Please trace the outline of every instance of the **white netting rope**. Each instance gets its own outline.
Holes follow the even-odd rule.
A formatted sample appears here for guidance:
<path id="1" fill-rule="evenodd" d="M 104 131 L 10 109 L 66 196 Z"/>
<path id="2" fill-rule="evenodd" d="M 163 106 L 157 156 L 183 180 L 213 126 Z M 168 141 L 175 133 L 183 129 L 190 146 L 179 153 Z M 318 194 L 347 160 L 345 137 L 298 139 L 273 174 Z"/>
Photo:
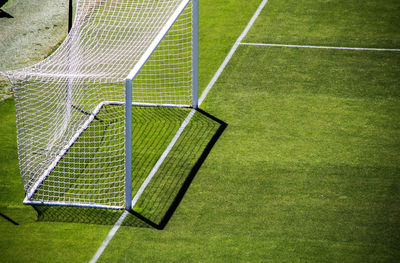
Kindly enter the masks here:
<path id="1" fill-rule="evenodd" d="M 124 200 L 124 122 L 125 78 L 183 0 L 78 0 L 76 16 L 73 27 L 64 42 L 51 56 L 36 65 L 20 70 L 5 73 L 12 83 L 16 101 L 18 147 L 21 173 L 25 189 L 31 201 L 49 202 L 73 204 L 97 204 L 122 207 Z M 191 105 L 192 67 L 192 30 L 191 3 L 189 3 L 142 69 L 133 81 L 133 102 L 140 103 Z M 99 112 L 93 117 L 96 108 Z"/>

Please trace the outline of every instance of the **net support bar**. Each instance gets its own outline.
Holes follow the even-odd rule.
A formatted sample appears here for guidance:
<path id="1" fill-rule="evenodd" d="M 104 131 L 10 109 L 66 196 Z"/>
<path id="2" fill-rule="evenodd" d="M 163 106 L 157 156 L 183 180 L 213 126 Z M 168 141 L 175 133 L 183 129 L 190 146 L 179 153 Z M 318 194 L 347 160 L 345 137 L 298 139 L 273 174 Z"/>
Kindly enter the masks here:
<path id="1" fill-rule="evenodd" d="M 73 0 L 69 0 L 69 5 L 68 20 L 68 31 L 69 33 L 72 27 L 73 19 Z"/>

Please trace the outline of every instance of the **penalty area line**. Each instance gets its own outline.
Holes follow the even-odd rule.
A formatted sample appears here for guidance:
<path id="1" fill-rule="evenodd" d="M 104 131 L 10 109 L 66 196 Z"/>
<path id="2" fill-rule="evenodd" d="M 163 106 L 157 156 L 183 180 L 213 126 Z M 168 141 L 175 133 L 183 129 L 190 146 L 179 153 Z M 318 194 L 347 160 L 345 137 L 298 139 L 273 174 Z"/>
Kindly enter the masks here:
<path id="1" fill-rule="evenodd" d="M 90 261 L 90 263 L 94 263 L 97 262 L 97 261 L 102 254 L 106 247 L 120 227 L 127 216 L 128 216 L 129 212 L 125 210 L 108 234 L 106 238 L 103 242 L 99 248 L 96 253 Z"/>
<path id="2" fill-rule="evenodd" d="M 247 34 L 250 29 L 266 4 L 267 4 L 268 0 L 263 0 L 249 22 L 244 30 L 236 41 L 225 59 L 202 94 L 199 100 L 199 107 L 205 99 L 208 93 L 214 85 L 237 49 L 241 42 Z M 158 170 L 161 165 L 176 142 L 184 130 L 196 111 L 195 109 L 192 109 L 184 121 L 181 125 L 174 137 L 155 165 L 150 173 L 141 186 L 139 190 L 135 196 L 132 201 L 132 208 L 134 206 L 149 183 Z M 99 248 L 96 253 L 90 261 L 90 263 L 96 263 L 118 230 L 129 213 L 128 211 L 124 211 L 120 218 L 117 221 Z"/>
<path id="3" fill-rule="evenodd" d="M 370 51 L 379 51 L 396 52 L 400 52 L 400 49 L 396 49 L 378 48 L 371 48 L 351 47 L 342 47 L 326 46 L 322 46 L 302 45 L 298 45 L 278 44 L 256 43 L 240 43 L 240 45 L 257 46 L 279 47 L 299 48 L 303 48 L 324 49 L 328 49 L 345 50 L 349 50 Z"/>

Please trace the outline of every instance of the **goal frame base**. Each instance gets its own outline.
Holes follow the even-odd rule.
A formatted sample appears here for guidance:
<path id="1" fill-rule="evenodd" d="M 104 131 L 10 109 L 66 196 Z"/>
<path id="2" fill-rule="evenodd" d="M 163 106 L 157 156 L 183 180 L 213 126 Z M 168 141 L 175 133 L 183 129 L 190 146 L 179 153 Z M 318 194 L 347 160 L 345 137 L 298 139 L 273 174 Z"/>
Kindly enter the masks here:
<path id="1" fill-rule="evenodd" d="M 52 163 L 48 167 L 39 178 L 30 190 L 26 194 L 23 204 L 30 205 L 37 205 L 60 206 L 80 207 L 97 208 L 110 209 L 121 210 L 125 208 L 123 205 L 119 206 L 104 205 L 100 204 L 92 203 L 76 203 L 61 201 L 45 201 L 31 200 L 34 195 L 41 185 L 54 169 L 60 161 L 79 138 L 82 134 L 90 125 L 97 117 L 96 117 L 104 106 L 112 105 L 125 106 L 126 104 L 125 102 L 115 101 L 103 101 L 96 106 L 92 113 L 84 113 L 88 115 L 88 118 L 81 127 L 81 128 L 77 130 L 70 140 L 56 156 Z M 169 104 L 143 103 L 138 103 L 134 102 L 130 105 L 134 106 L 145 107 L 162 107 L 185 108 L 193 108 L 189 105 Z"/>

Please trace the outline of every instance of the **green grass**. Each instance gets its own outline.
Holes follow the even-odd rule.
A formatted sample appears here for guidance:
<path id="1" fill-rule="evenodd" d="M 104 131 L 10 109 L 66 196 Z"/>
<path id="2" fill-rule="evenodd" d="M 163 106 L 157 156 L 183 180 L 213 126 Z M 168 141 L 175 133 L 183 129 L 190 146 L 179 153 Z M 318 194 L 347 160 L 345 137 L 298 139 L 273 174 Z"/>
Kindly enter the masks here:
<path id="1" fill-rule="evenodd" d="M 400 122 L 400 100 L 393 82 L 398 82 L 399 68 L 394 66 L 399 60 L 399 55 L 341 51 L 327 52 L 308 50 L 241 47 L 210 94 L 207 110 L 229 123 L 227 130 L 196 179 L 174 220 L 164 233 L 126 229 L 120 231 L 100 262 L 111 262 L 116 258 L 127 263 L 130 254 L 139 262 L 159 262 L 180 261 L 219 262 L 233 261 L 254 262 L 266 261 L 277 262 L 394 262 L 400 255 L 397 244 L 400 240 L 400 183 L 399 178 Z M 369 81 L 372 72 L 377 73 L 377 81 Z M 157 253 L 145 254 L 140 251 L 150 251 L 157 247 Z M 358 61 L 358 67 L 354 67 L 353 60 Z M 294 67 L 298 72 L 292 73 Z"/>
<path id="2" fill-rule="evenodd" d="M 2 183 L 0 187 L 0 196 L 1 204 L 11 204 L 15 205 L 19 204 L 18 199 L 23 198 L 24 195 L 20 188 L 22 185 L 19 180 L 17 180 L 19 172 L 18 165 L 18 161 L 16 137 L 15 116 L 15 112 L 13 102 L 12 100 L 8 100 L 0 102 L 0 125 L 1 129 L 0 138 L 0 143 L 2 151 L 0 151 L 0 172 L 2 180 Z"/>
<path id="3" fill-rule="evenodd" d="M 231 154 L 222 158 L 224 162 L 216 172 L 211 172 L 217 163 L 211 161 L 209 173 L 215 175 L 225 173 L 220 177 L 225 183 L 223 188 L 235 189 L 239 195 L 223 196 L 221 187 L 216 186 L 209 194 L 213 195 L 212 200 L 226 200 L 236 212 L 222 219 L 220 225 L 234 224 L 226 230 L 240 240 L 241 236 L 248 235 L 251 243 L 265 242 L 263 253 L 265 258 L 277 262 L 290 262 L 298 260 L 321 262 L 394 262 L 400 255 L 397 245 L 400 240 L 400 193 L 399 168 L 400 133 L 399 124 L 400 100 L 389 91 L 384 97 L 379 91 L 386 88 L 392 80 L 377 82 L 351 84 L 363 75 L 359 74 L 349 79 L 346 70 L 340 74 L 326 74 L 350 66 L 343 57 L 347 52 L 337 51 L 329 56 L 318 51 L 285 49 L 279 51 L 279 56 L 273 56 L 275 48 L 265 48 L 241 47 L 210 96 L 209 102 L 215 112 L 231 125 L 215 155 Z M 375 63 L 380 65 L 380 60 L 372 55 L 358 52 L 359 72 L 365 72 L 364 77 L 368 79 L 371 64 L 367 63 L 369 57 L 375 57 Z M 292 66 L 296 69 L 296 62 L 301 64 L 302 77 L 310 73 L 319 80 L 310 78 L 306 85 L 301 78 L 296 82 L 292 75 Z M 231 97 L 224 102 L 229 108 L 220 106 L 216 103 L 229 89 Z M 399 69 L 388 67 L 381 67 L 380 75 L 388 76 Z M 305 58 L 320 63 L 317 71 L 312 63 L 302 64 Z M 392 55 L 392 65 L 399 61 L 400 56 Z M 333 82 L 343 90 L 329 89 Z M 237 218 L 244 219 L 247 213 L 249 219 L 235 222 Z M 237 246 L 247 247 L 245 241 Z M 360 93 L 359 86 L 366 88 Z M 298 90 L 298 86 L 308 90 Z M 279 73 L 271 74 L 276 69 Z M 384 55 L 381 60 L 388 59 Z"/>
<path id="4" fill-rule="evenodd" d="M 60 202 L 72 204 L 81 203 L 96 205 L 124 207 L 124 158 L 124 107 L 120 105 L 104 105 L 95 118 L 80 135 L 46 177 L 42 179 L 29 201 Z M 223 124 L 200 112 L 196 112 L 187 125 L 165 160 L 133 209 L 152 222 L 159 228 L 163 228 L 170 215 L 168 212 L 180 190 L 193 175 L 192 170 L 213 138 L 219 134 L 219 129 L 223 128 Z M 133 142 L 132 165 L 132 177 L 133 195 L 137 192 L 156 164 L 161 155 L 167 147 L 191 110 L 187 108 L 155 107 L 145 107 L 133 106 L 132 135 Z M 30 174 L 29 192 L 35 181 L 30 178 L 39 178 L 45 170 L 54 160 L 58 149 L 42 150 L 38 151 L 37 147 L 27 151 L 35 153 L 30 155 L 30 166 L 37 167 L 38 172 Z M 55 216 L 56 209 L 37 208 L 41 211 L 39 217 L 45 219 Z M 60 221 L 80 221 L 72 219 L 72 212 L 80 209 L 58 209 L 60 213 L 69 215 Z M 85 222 L 90 222 L 91 215 L 83 216 L 84 212 L 78 212 Z M 82 112 L 73 112 L 83 119 Z M 87 214 L 94 214 L 90 209 Z M 111 213 L 103 212 L 100 216 Z"/>
<path id="5" fill-rule="evenodd" d="M 210 0 L 204 1 L 199 2 L 200 8 L 200 15 L 199 36 L 200 40 L 199 51 L 200 58 L 199 65 L 199 95 L 203 91 L 223 61 L 236 40 L 242 32 L 260 3 L 260 0 L 249 0 L 245 1 L 231 0 L 218 0 L 218 3 Z"/>
<path id="6" fill-rule="evenodd" d="M 367 1 L 347 0 L 290 0 L 286 1 L 276 0 L 270 0 L 257 21 L 254 25 L 244 41 L 245 42 L 253 42 L 287 44 L 310 45 L 340 46 L 345 47 L 368 47 L 391 48 L 399 48 L 400 44 L 400 30 L 399 26 L 400 16 L 400 5 L 399 1 L 393 0 L 371 0 Z"/>
<path id="7" fill-rule="evenodd" d="M 396 262 L 400 257 L 400 154 L 400 53 L 395 53 L 240 46 L 203 105 L 205 110 L 228 123 L 228 127 L 209 155 L 165 230 L 159 231 L 150 228 L 122 226 L 98 262 Z M 245 41 L 257 42 L 399 48 L 398 4 L 393 1 L 362 3 L 358 1 L 286 1 L 270 0 Z M 34 210 L 21 204 L 24 195 L 18 172 L 13 101 L 8 100 L 0 104 L 0 141 L 2 150 L 0 160 L 1 195 L 0 212 L 20 223 L 17 227 L 0 218 L 0 262 L 86 262 L 91 258 L 106 236 L 111 226 L 72 223 L 36 222 Z M 201 45 L 200 84 L 204 88 L 255 11 L 260 1 L 201 1 Z M 180 155 L 178 150 L 170 159 Z"/>

